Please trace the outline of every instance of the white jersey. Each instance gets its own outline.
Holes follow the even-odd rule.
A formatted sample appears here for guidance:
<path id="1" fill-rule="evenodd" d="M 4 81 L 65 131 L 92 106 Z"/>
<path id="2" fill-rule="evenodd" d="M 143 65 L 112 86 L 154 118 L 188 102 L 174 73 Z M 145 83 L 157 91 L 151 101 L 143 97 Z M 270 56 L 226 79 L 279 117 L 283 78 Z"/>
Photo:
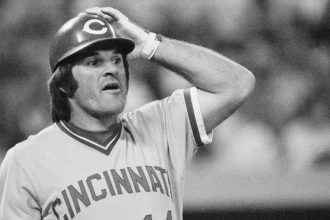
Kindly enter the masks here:
<path id="1" fill-rule="evenodd" d="M 111 220 L 121 219 L 126 220 L 182 220 L 182 210 L 185 169 L 186 163 L 191 159 L 196 148 L 211 141 L 211 136 L 206 134 L 198 102 L 196 87 L 188 90 L 179 90 L 163 100 L 152 102 L 131 113 L 124 114 L 116 132 L 104 145 L 100 145 L 85 137 L 79 135 L 71 130 L 61 122 L 52 125 L 9 150 L 1 166 L 0 175 L 0 220 L 37 219 L 52 220 L 56 219 L 67 220 Z"/>

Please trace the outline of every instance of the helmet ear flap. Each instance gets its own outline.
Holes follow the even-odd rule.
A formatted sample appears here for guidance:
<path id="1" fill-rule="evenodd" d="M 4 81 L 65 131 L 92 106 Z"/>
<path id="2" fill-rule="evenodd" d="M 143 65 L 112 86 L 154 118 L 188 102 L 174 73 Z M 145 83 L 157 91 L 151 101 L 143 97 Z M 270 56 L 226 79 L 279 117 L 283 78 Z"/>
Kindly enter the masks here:
<path id="1" fill-rule="evenodd" d="M 105 19 L 91 14 L 83 13 L 75 17 L 68 21 L 59 29 L 54 38 L 51 44 L 49 53 L 49 57 L 50 65 L 52 73 L 54 73 L 59 65 L 65 60 L 74 55 L 87 48 L 97 44 L 102 47 L 106 47 L 110 44 L 114 45 L 115 44 L 123 53 L 128 54 L 134 49 L 135 45 L 133 41 L 129 39 L 121 37 L 116 33 L 114 28 Z"/>

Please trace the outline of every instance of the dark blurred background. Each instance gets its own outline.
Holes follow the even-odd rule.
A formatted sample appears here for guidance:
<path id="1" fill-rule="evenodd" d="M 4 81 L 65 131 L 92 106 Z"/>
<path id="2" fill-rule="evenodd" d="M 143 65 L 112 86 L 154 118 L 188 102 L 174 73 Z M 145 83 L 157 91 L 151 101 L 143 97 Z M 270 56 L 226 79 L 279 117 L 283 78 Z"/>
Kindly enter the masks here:
<path id="1" fill-rule="evenodd" d="M 185 194 L 185 219 L 326 219 L 330 214 L 330 42 L 330 0 L 183 0 L 179 1 L 143 0 L 134 1 L 126 0 L 71 1 L 61 0 L 1 0 L 0 5 L 0 52 L 0 163 L 9 148 L 51 124 L 48 93 L 46 83 L 51 73 L 48 61 L 48 51 L 50 42 L 57 29 L 67 20 L 86 8 L 96 6 L 111 6 L 120 10 L 137 23 L 154 32 L 207 47 L 219 52 L 245 66 L 255 74 L 257 82 L 254 94 L 236 113 L 215 129 L 214 142 L 200 149 L 192 162 L 188 167 Z M 190 87 L 189 83 L 157 65 L 140 60 L 131 61 L 130 69 L 132 74 L 126 111 L 130 111 L 150 101 L 162 98 L 172 93 L 175 89 Z"/>

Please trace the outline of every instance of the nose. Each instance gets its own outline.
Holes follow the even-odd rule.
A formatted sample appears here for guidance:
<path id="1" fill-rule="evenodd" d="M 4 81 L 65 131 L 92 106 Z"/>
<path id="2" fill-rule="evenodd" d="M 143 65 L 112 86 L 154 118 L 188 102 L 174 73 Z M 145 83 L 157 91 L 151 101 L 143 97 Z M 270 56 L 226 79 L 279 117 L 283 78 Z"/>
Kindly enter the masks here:
<path id="1" fill-rule="evenodd" d="M 103 74 L 104 78 L 106 76 L 117 76 L 118 74 L 118 69 L 114 64 L 110 62 L 106 62 L 105 66 L 103 70 Z"/>

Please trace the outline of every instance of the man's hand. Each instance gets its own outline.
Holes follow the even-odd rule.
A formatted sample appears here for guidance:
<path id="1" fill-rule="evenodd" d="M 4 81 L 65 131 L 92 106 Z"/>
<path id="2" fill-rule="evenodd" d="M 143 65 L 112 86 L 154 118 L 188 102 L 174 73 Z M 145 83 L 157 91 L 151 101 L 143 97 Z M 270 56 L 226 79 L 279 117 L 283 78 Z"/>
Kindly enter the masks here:
<path id="1" fill-rule="evenodd" d="M 94 7 L 86 10 L 84 11 L 87 13 L 93 14 L 102 17 L 108 21 L 115 29 L 115 30 L 120 36 L 128 38 L 134 41 L 135 45 L 135 49 L 127 56 L 131 59 L 141 57 L 141 52 L 148 36 L 148 32 L 144 29 L 128 19 L 125 15 L 116 9 L 109 7 L 104 7 L 100 8 L 98 7 Z"/>

